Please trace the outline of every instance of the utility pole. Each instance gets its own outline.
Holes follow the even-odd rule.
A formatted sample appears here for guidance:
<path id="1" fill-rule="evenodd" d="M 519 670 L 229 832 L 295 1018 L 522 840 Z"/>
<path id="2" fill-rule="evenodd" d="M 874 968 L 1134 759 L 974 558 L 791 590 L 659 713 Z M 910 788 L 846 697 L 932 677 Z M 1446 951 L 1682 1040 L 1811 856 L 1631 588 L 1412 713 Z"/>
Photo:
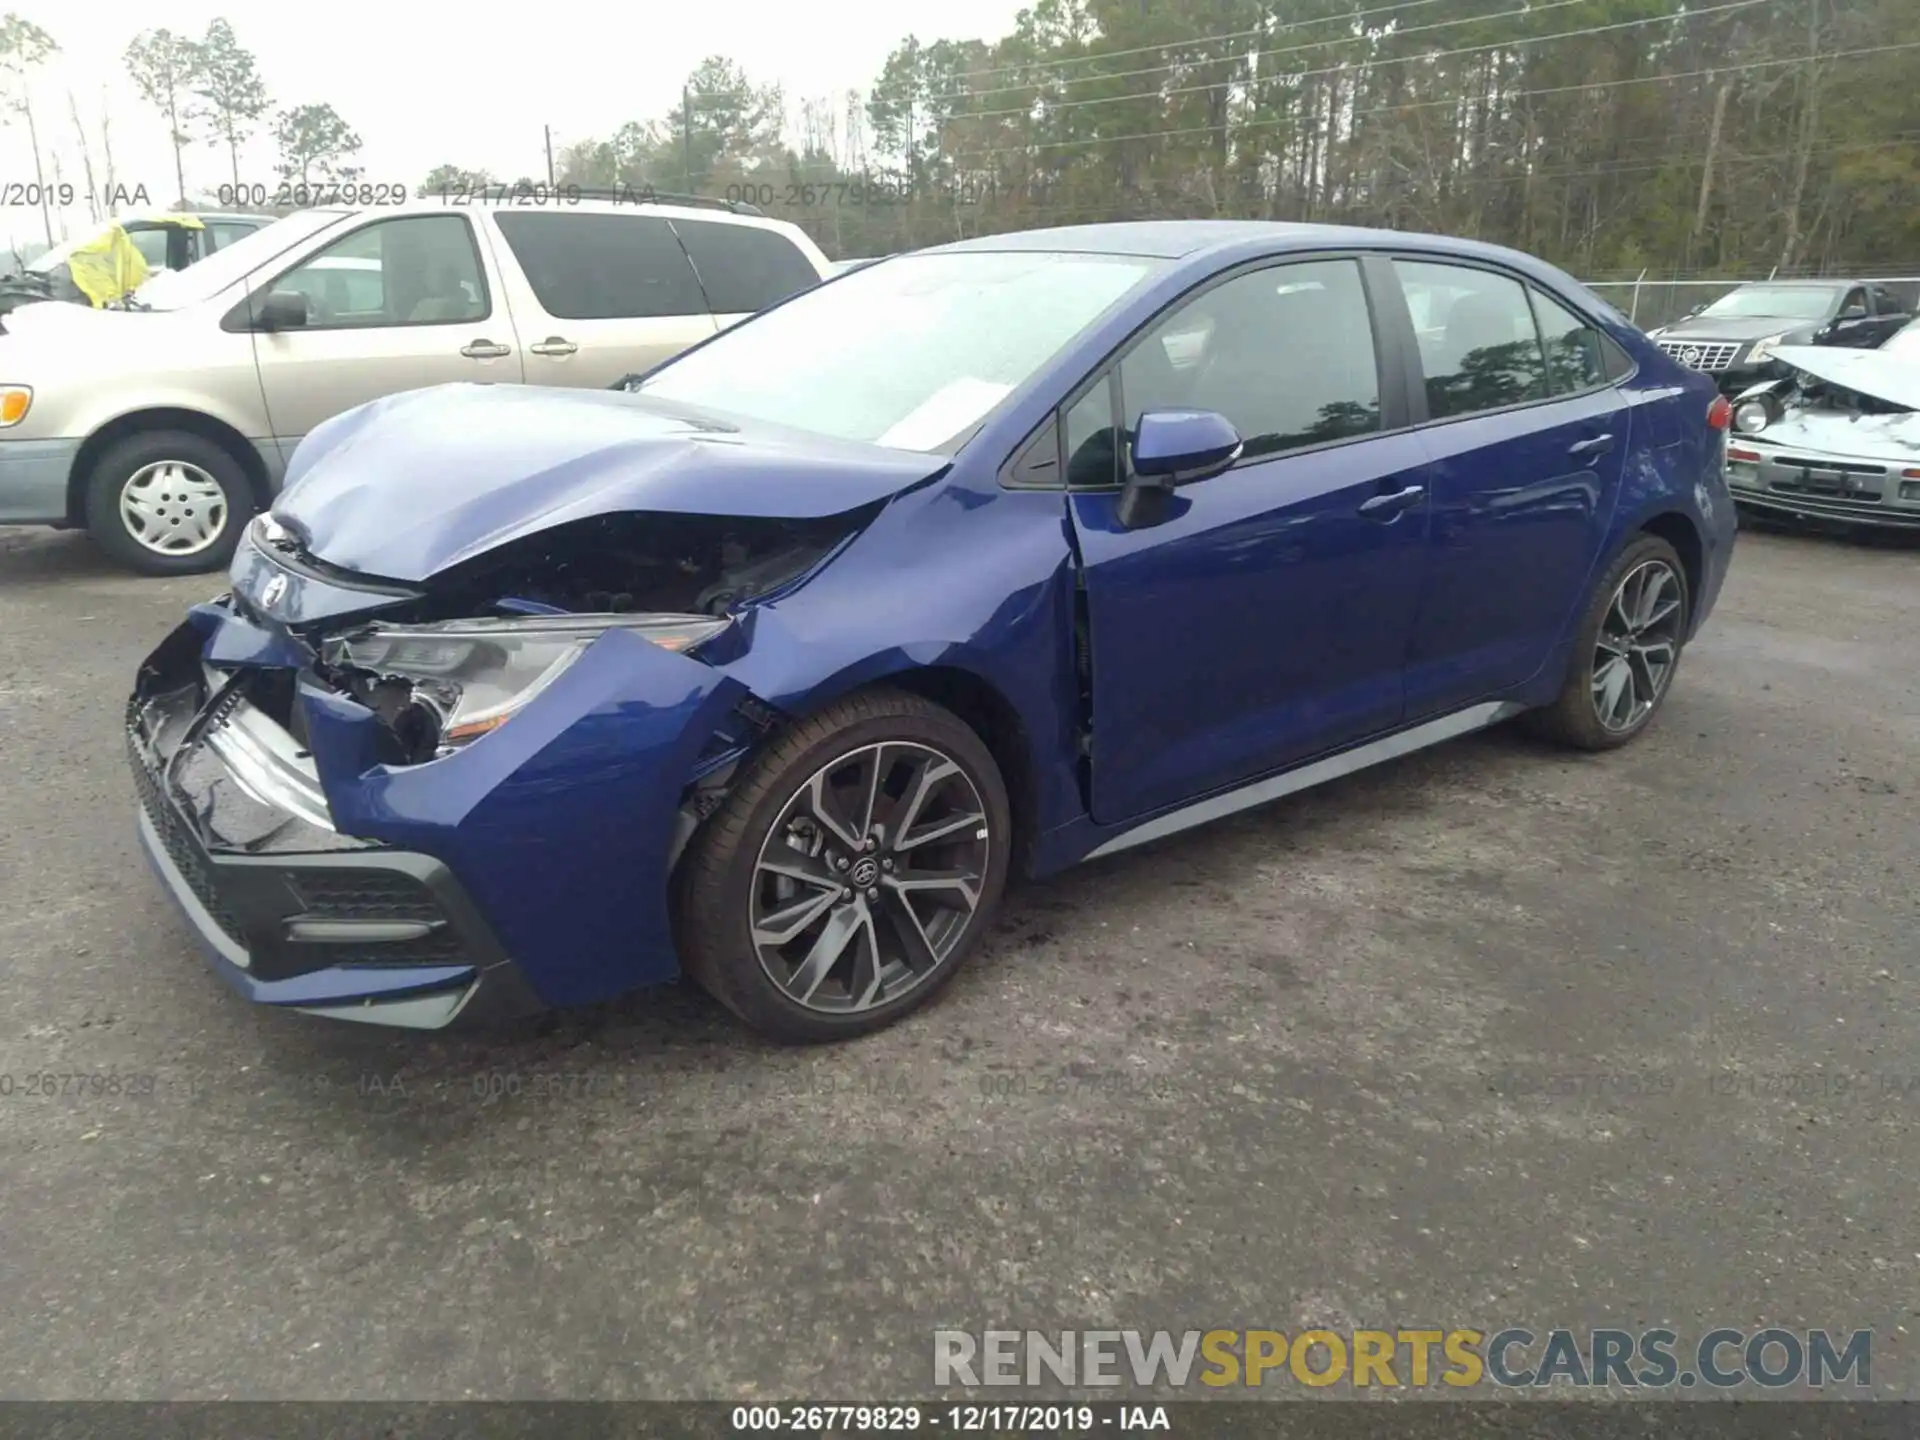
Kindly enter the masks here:
<path id="1" fill-rule="evenodd" d="M 543 130 L 545 146 L 547 181 L 550 191 L 555 185 L 555 175 L 551 131 L 550 125 L 543 125 Z"/>
<path id="2" fill-rule="evenodd" d="M 682 122 L 683 126 L 683 193 L 689 194 L 693 193 L 691 178 L 691 106 L 690 87 L 683 86 Z"/>

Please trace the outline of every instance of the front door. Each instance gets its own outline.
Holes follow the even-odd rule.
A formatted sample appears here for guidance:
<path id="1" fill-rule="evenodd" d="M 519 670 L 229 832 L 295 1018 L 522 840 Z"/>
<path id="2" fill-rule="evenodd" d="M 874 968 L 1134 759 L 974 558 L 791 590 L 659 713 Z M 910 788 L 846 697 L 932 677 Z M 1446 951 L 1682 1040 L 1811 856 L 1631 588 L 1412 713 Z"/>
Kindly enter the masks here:
<path id="1" fill-rule="evenodd" d="M 523 377 L 515 331 L 467 216 L 451 214 L 396 217 L 365 224 L 255 291 L 253 299 L 275 290 L 298 292 L 308 305 L 304 326 L 254 334 L 254 350 L 267 413 L 284 464 L 302 437 L 323 421 L 363 403 L 402 391 L 449 382 L 518 382 Z"/>
<path id="2" fill-rule="evenodd" d="M 1427 514 L 1419 488 L 1425 457 L 1417 438 L 1403 428 L 1403 396 L 1384 381 L 1360 262 L 1344 258 L 1274 264 L 1228 279 L 1177 307 L 1133 347 L 1112 373 L 1067 409 L 1064 430 L 1071 515 L 1083 567 L 1091 653 L 1093 814 L 1103 824 L 1132 820 L 1396 727 L 1403 712 L 1402 667 L 1423 568 Z M 1185 407 L 1213 410 L 1229 418 L 1247 444 L 1241 461 L 1226 473 L 1178 490 L 1153 523 L 1130 529 L 1119 520 L 1127 447 L 1117 443 L 1145 411 Z"/>
<path id="3" fill-rule="evenodd" d="M 1431 422 L 1419 432 L 1432 461 L 1424 476 L 1430 494 L 1432 547 L 1406 665 L 1407 718 L 1417 721 L 1497 696 L 1538 672 L 1580 601 L 1618 499 L 1629 442 L 1629 408 L 1609 379 L 1605 340 L 1594 326 L 1543 293 L 1500 271 L 1446 263 L 1397 259 L 1393 266 L 1412 313 L 1430 315 L 1435 322 L 1417 332 L 1426 414 Z"/>

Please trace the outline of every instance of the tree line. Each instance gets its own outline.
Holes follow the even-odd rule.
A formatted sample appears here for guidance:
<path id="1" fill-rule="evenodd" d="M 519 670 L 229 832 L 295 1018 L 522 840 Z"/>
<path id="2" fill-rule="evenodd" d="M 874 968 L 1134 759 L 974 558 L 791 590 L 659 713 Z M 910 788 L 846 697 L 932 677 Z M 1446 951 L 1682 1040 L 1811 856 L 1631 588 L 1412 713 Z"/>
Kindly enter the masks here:
<path id="1" fill-rule="evenodd" d="M 795 131 L 779 87 L 755 84 L 727 57 L 712 56 L 689 76 L 681 106 L 560 149 L 548 180 L 561 185 L 644 186 L 746 199 L 805 225 L 831 254 L 870 254 L 1033 225 L 1157 217 L 1223 216 L 1361 224 L 1478 236 L 1541 254 L 1582 275 L 1913 267 L 1920 258 L 1920 4 L 1907 0 L 1039 0 L 997 41 L 903 40 L 867 91 L 801 101 Z M 423 188 L 492 177 L 447 164 Z"/>
<path id="2" fill-rule="evenodd" d="M 868 88 L 798 102 L 718 54 L 696 67 L 671 111 L 559 147 L 545 174 L 507 183 L 683 191 L 743 200 L 804 224 L 833 255 L 878 254 L 959 237 L 1038 225 L 1136 218 L 1215 216 L 1363 224 L 1481 236 L 1542 254 L 1583 276 L 1920 265 L 1920 11 L 1914 0 L 1039 0 L 996 40 L 903 39 Z M 237 187 L 240 145 L 270 125 L 283 182 L 320 185 L 357 179 L 361 139 L 328 102 L 278 105 L 229 21 L 216 18 L 198 38 L 157 27 L 135 37 L 124 54 L 131 80 L 170 135 L 182 203 L 188 146 L 224 148 Z M 40 26 L 11 13 L 0 19 L 0 119 L 22 119 L 39 169 L 47 140 L 28 82 L 59 46 Z M 445 163 L 422 180 L 421 193 L 505 180 L 482 169 Z M 101 193 L 77 104 L 68 97 L 90 196 Z"/>

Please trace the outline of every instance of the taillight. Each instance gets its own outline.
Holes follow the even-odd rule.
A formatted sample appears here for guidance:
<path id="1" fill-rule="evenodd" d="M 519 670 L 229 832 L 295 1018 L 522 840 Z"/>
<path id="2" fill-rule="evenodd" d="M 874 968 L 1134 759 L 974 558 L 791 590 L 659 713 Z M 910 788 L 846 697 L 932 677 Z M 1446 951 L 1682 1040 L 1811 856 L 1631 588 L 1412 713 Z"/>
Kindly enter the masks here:
<path id="1" fill-rule="evenodd" d="M 1760 453 L 1747 449 L 1730 447 L 1725 454 L 1729 461 L 1758 463 L 1761 458 Z"/>
<path id="2" fill-rule="evenodd" d="M 1724 431 L 1731 429 L 1733 414 L 1733 405 L 1724 395 L 1718 395 L 1712 402 L 1707 413 L 1707 422 L 1713 430 Z"/>

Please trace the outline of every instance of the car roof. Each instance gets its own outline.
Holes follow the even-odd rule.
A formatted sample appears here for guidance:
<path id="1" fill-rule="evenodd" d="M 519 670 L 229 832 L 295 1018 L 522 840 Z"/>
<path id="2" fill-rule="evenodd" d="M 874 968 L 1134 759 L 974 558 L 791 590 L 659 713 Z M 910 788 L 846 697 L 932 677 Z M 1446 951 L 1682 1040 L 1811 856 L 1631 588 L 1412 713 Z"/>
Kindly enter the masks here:
<path id="1" fill-rule="evenodd" d="M 1245 249 L 1293 250 L 1350 246 L 1376 248 L 1404 245 L 1471 258 L 1539 262 L 1504 247 L 1456 237 L 1368 228 L 1271 221 L 1201 219 L 1118 222 L 1044 228 L 950 242 L 919 253 L 961 253 L 971 251 L 1050 251 L 1183 260 L 1210 251 Z"/>

